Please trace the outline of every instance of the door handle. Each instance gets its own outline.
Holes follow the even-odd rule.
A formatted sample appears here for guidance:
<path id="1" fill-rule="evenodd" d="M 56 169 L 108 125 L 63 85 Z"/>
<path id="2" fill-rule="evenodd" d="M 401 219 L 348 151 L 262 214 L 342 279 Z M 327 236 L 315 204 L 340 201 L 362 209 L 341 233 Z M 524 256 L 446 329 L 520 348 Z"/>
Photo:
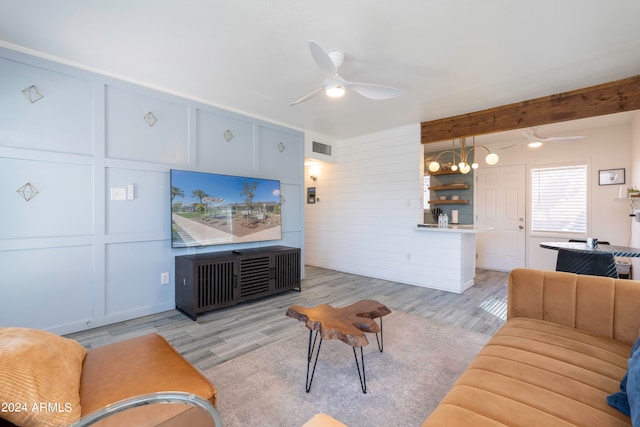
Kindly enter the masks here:
<path id="1" fill-rule="evenodd" d="M 519 225 L 518 229 L 519 228 L 521 230 L 525 229 L 524 228 L 524 226 L 523 225 Z"/>

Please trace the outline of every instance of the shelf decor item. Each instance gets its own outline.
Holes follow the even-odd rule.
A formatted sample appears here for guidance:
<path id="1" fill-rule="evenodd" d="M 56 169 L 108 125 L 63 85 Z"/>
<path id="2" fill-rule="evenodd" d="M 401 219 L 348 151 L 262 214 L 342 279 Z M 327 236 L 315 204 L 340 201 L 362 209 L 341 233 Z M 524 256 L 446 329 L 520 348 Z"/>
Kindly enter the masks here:
<path id="1" fill-rule="evenodd" d="M 599 170 L 599 185 L 619 185 L 625 183 L 625 171 L 624 167 L 619 169 Z"/>

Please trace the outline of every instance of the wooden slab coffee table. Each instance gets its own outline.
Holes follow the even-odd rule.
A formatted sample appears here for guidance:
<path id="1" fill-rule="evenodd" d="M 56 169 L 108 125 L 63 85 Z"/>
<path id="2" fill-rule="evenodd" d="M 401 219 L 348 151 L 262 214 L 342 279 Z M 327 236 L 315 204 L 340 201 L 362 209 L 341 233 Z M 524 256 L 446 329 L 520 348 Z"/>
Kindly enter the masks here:
<path id="1" fill-rule="evenodd" d="M 363 347 L 369 344 L 365 333 L 375 333 L 379 351 L 383 352 L 382 317 L 392 312 L 387 307 L 375 300 L 362 300 L 345 307 L 336 307 L 326 304 L 322 304 L 312 308 L 299 306 L 292 306 L 287 310 L 286 315 L 304 322 L 306 327 L 310 330 L 307 361 L 306 392 L 309 392 L 313 378 L 321 346 L 323 339 L 339 339 L 352 347 L 363 393 L 366 393 L 366 379 L 363 352 Z M 360 347 L 360 361 L 359 363 L 355 347 Z M 311 361 L 316 353 L 310 377 L 309 373 Z M 318 334 L 320 334 L 320 339 L 316 352 L 315 347 Z M 374 319 L 380 318 L 380 326 Z"/>

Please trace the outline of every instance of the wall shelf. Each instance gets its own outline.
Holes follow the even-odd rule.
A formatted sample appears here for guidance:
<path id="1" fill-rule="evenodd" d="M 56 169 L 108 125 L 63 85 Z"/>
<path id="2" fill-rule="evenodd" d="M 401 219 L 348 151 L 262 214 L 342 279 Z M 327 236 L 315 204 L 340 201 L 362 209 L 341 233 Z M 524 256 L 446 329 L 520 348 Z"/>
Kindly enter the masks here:
<path id="1" fill-rule="evenodd" d="M 430 199 L 429 204 L 434 205 L 445 205 L 464 204 L 468 204 L 470 200 L 431 200 Z"/>
<path id="2" fill-rule="evenodd" d="M 461 173 L 458 169 L 457 171 L 445 170 L 446 171 L 431 172 L 430 170 L 429 175 L 433 176 L 442 175 L 446 175 L 461 174 Z"/>
<path id="3" fill-rule="evenodd" d="M 456 190 L 469 189 L 471 185 L 465 184 L 449 184 L 445 185 L 429 186 L 429 190 L 437 191 L 442 190 Z"/>

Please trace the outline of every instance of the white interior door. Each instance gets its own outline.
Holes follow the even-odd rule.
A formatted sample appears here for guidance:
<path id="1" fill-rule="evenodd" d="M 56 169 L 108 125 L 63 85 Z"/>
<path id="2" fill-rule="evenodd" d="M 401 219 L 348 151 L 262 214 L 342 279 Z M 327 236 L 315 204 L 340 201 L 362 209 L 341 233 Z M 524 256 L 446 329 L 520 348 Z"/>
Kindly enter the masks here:
<path id="1" fill-rule="evenodd" d="M 476 170 L 476 185 L 475 206 L 476 226 L 481 227 L 492 227 L 492 231 L 478 233 L 476 238 L 477 264 L 479 268 L 504 271 L 508 271 L 517 267 L 525 267 L 526 224 L 525 177 L 525 166 L 521 165 L 486 168 L 480 168 Z"/>

